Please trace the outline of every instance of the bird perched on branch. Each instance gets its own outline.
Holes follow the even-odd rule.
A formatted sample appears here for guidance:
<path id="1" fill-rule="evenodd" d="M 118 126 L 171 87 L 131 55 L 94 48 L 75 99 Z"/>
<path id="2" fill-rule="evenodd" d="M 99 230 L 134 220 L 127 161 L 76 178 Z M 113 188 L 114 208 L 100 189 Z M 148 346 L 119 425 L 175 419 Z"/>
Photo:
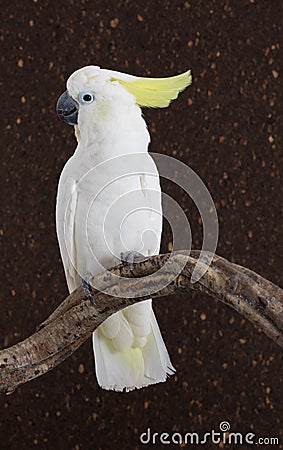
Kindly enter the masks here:
<path id="1" fill-rule="evenodd" d="M 75 152 L 65 165 L 59 181 L 56 211 L 57 233 L 69 291 L 73 292 L 83 281 L 85 288 L 90 277 L 117 264 L 123 253 L 131 265 L 136 251 L 146 257 L 159 253 L 162 225 L 161 193 L 158 172 L 153 160 L 148 153 L 150 137 L 141 111 L 141 107 L 166 108 L 191 82 L 190 71 L 168 78 L 142 78 L 93 66 L 88 66 L 74 72 L 67 81 L 67 89 L 59 98 L 57 104 L 58 116 L 74 127 L 78 143 Z M 93 333 L 93 346 L 97 379 L 102 388 L 118 391 L 127 391 L 165 381 L 174 371 L 154 314 L 151 300 L 147 300 L 128 307 L 105 320 Z"/>

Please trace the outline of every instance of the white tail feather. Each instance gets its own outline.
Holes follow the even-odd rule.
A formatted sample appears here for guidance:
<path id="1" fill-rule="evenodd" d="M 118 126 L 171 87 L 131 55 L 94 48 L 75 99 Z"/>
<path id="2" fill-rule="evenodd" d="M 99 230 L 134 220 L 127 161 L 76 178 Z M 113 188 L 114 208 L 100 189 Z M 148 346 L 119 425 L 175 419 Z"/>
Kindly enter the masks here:
<path id="1" fill-rule="evenodd" d="M 113 317 L 125 324 L 125 319 L 133 331 L 134 341 L 130 340 L 128 348 L 124 345 L 124 336 L 121 332 L 121 339 L 123 351 L 117 351 L 117 341 L 119 347 L 119 335 L 115 339 L 116 343 L 110 338 L 105 336 L 103 332 L 108 327 L 98 328 L 93 334 L 93 347 L 95 358 L 96 373 L 99 385 L 105 389 L 119 391 L 129 391 L 137 388 L 141 388 L 153 384 L 166 381 L 167 376 L 173 374 L 175 370 L 171 363 L 167 350 L 162 338 L 151 304 L 151 300 L 148 300 L 129 307 L 111 317 L 112 323 L 118 328 L 117 323 L 116 325 Z M 144 327 L 145 335 L 141 336 L 141 331 L 143 323 L 142 317 L 144 317 Z M 140 324 L 132 327 L 131 323 Z"/>

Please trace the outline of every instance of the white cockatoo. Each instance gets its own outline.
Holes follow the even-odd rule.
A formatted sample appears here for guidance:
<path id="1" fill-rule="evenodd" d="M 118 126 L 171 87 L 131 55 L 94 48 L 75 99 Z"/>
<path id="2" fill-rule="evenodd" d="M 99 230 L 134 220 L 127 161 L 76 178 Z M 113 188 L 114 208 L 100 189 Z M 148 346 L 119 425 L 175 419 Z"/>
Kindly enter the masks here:
<path id="1" fill-rule="evenodd" d="M 191 82 L 190 71 L 168 78 L 142 78 L 94 66 L 86 66 L 74 72 L 67 81 L 67 90 L 58 98 L 57 113 L 67 123 L 74 126 L 78 143 L 75 152 L 65 165 L 59 181 L 56 212 L 57 233 L 69 291 L 75 290 L 84 280 L 119 263 L 122 253 L 138 252 L 146 257 L 159 253 L 162 225 L 161 193 L 158 172 L 153 160 L 148 153 L 150 138 L 145 121 L 142 116 L 141 107 L 167 107 Z M 165 381 L 174 371 L 154 314 L 151 300 L 145 300 L 116 313 L 103 322 L 93 333 L 93 347 L 97 379 L 100 386 L 108 390 L 127 391 Z"/>

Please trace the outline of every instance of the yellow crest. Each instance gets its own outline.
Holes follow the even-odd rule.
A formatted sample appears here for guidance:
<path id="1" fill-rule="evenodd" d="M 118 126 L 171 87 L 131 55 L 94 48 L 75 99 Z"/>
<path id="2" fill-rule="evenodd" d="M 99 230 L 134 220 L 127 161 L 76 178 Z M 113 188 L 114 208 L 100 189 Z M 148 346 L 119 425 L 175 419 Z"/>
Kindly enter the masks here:
<path id="1" fill-rule="evenodd" d="M 192 83 L 191 71 L 189 70 L 184 73 L 176 76 L 163 78 L 155 78 L 137 77 L 133 80 L 126 81 L 118 78 L 111 78 L 111 81 L 118 81 L 130 93 L 135 96 L 137 104 L 141 107 L 167 107 L 171 101 L 177 98 L 179 93 L 182 91 Z"/>

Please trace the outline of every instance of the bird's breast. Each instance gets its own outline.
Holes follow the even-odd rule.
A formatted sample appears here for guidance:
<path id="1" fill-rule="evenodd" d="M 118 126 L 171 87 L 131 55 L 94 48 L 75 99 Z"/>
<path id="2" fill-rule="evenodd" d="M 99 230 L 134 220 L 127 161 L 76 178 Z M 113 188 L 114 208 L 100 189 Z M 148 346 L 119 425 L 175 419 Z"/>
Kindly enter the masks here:
<path id="1" fill-rule="evenodd" d="M 75 210 L 73 214 L 74 226 L 67 227 L 67 231 L 75 234 L 69 237 L 68 241 L 73 241 L 75 250 L 77 267 L 80 274 L 90 273 L 94 274 L 113 266 L 119 261 L 121 252 L 135 250 L 146 255 L 157 253 L 159 249 L 162 224 L 160 189 L 158 173 L 152 159 L 147 153 L 123 155 L 103 161 L 98 161 L 95 165 L 93 160 L 76 155 L 72 160 L 62 175 L 75 180 L 71 191 L 65 193 L 66 208 L 75 204 Z M 74 203 L 72 197 L 76 198 Z"/>

